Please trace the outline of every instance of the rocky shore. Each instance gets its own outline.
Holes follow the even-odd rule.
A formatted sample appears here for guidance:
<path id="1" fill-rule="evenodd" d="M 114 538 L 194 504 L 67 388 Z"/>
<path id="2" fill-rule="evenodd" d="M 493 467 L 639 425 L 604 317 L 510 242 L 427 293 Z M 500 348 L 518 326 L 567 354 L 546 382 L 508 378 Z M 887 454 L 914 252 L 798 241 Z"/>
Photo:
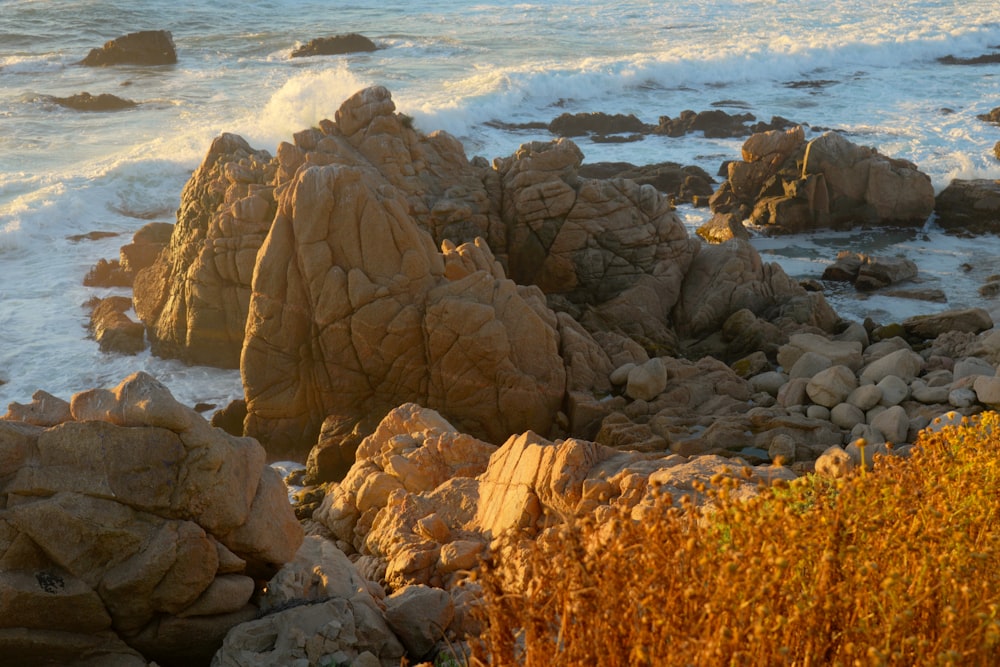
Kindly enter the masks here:
<path id="1" fill-rule="evenodd" d="M 918 166 L 854 144 L 835 131 L 813 136 L 786 124 L 750 135 L 714 193 L 707 174 L 664 167 L 636 175 L 632 165 L 590 167 L 571 138 L 526 144 L 510 157 L 469 159 L 453 136 L 416 131 L 383 88 L 374 86 L 347 99 L 333 118 L 298 133 L 272 155 L 229 133 L 218 137 L 184 189 L 175 226 L 153 223 L 86 278 L 94 284 L 132 285 L 133 295 L 93 303 L 93 334 L 104 350 L 127 354 L 143 348 L 190 363 L 241 369 L 246 399 L 207 422 L 148 375 L 136 374 L 112 390 L 86 390 L 67 403 L 40 391 L 30 404 L 12 404 L 0 425 L 0 615 L 0 648 L 25 659 L 125 665 L 394 664 L 427 660 L 477 634 L 475 568 L 511 530 L 531 541 L 569 515 L 627 510 L 639 522 L 658 494 L 704 505 L 703 484 L 722 475 L 736 479 L 739 494 L 754 495 L 759 485 L 812 473 L 840 477 L 878 455 L 907 456 L 917 432 L 938 422 L 1000 406 L 1000 334 L 984 309 L 951 310 L 898 322 L 845 322 L 826 302 L 820 284 L 799 284 L 750 246 L 748 228 L 774 234 L 832 227 L 920 225 L 933 213 L 972 234 L 997 224 L 989 183 L 955 183 L 938 197 Z M 842 256 L 825 280 L 849 280 L 861 290 L 905 286 L 919 269 L 897 259 Z M 710 201 L 714 220 L 692 238 L 670 203 L 680 188 Z M 291 458 L 307 467 L 293 512 L 278 474 L 265 463 Z M 564 134 L 610 127 L 639 131 L 628 118 L 563 119 Z"/>

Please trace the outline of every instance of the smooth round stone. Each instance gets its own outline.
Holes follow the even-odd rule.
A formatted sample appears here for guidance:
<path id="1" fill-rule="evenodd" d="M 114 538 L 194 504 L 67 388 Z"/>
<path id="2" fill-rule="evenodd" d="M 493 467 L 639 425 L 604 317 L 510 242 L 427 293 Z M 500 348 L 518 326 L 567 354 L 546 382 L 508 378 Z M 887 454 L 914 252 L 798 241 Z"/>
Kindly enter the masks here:
<path id="1" fill-rule="evenodd" d="M 842 429 L 853 429 L 856 425 L 866 423 L 866 417 L 864 412 L 856 406 L 846 402 L 836 405 L 830 412 L 830 421 L 835 425 Z"/>
<path id="2" fill-rule="evenodd" d="M 887 407 L 898 405 L 908 398 L 910 393 L 909 385 L 902 379 L 893 375 L 883 378 L 876 386 L 882 391 L 882 397 L 880 404 Z"/>
<path id="3" fill-rule="evenodd" d="M 948 397 L 948 403 L 954 407 L 959 408 L 966 408 L 971 406 L 978 400 L 975 391 L 971 389 L 962 387 L 951 391 Z"/>
<path id="4" fill-rule="evenodd" d="M 806 408 L 806 416 L 813 419 L 828 421 L 830 417 L 830 409 L 823 406 L 817 405 L 811 405 Z"/>
<path id="5" fill-rule="evenodd" d="M 858 387 L 848 396 L 845 402 L 850 404 L 858 408 L 862 411 L 866 411 L 879 404 L 882 399 L 882 391 L 877 385 L 871 384 L 866 384 Z"/>

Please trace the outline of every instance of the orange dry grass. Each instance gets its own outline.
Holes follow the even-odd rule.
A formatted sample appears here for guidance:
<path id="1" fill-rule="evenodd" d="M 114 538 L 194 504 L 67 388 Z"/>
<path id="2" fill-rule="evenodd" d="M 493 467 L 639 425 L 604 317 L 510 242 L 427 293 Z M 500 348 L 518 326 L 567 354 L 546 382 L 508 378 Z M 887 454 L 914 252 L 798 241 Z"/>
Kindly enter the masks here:
<path id="1" fill-rule="evenodd" d="M 1000 665 L 1000 416 L 991 412 L 935 434 L 925 431 L 911 459 L 880 458 L 874 472 L 833 483 L 813 476 L 763 490 L 757 498 L 743 502 L 729 499 L 730 482 L 720 481 L 714 492 L 717 509 L 710 514 L 672 509 L 667 498 L 640 523 L 624 515 L 600 524 L 583 517 L 551 531 L 526 549 L 510 540 L 508 550 L 522 550 L 521 558 L 497 559 L 482 571 L 485 628 L 472 663 L 499 665 L 622 665 Z"/>

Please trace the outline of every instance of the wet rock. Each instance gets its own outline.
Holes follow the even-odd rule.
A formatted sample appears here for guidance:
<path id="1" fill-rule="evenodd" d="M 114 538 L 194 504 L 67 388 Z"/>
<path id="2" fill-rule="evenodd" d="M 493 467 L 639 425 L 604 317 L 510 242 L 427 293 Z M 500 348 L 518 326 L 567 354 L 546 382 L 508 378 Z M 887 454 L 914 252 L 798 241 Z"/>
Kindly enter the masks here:
<path id="1" fill-rule="evenodd" d="M 84 286 L 105 287 L 131 287 L 133 282 L 133 277 L 130 272 L 123 270 L 118 260 L 111 260 L 101 259 L 88 271 L 83 280 Z"/>
<path id="2" fill-rule="evenodd" d="M 128 34 L 105 43 L 101 49 L 92 49 L 80 64 L 87 66 L 130 65 L 155 65 L 174 64 L 178 61 L 171 33 L 167 31 L 159 30 L 157 31 L 142 31 Z"/>
<path id="3" fill-rule="evenodd" d="M 940 63 L 948 65 L 978 65 L 1000 63 L 1000 53 L 989 53 L 978 56 L 967 58 L 958 57 L 953 55 L 942 56 L 937 59 Z"/>
<path id="4" fill-rule="evenodd" d="M 971 180 L 955 179 L 937 196 L 936 209 L 939 224 L 945 229 L 951 231 L 968 231 L 975 234 L 988 233 L 996 233 L 1000 228 L 1000 180 L 977 179 Z"/>
<path id="5" fill-rule="evenodd" d="M 121 296 L 111 296 L 97 301 L 93 306 L 90 318 L 90 327 L 94 338 L 98 343 L 102 352 L 114 352 L 122 354 L 134 355 L 145 349 L 144 326 L 130 319 L 126 313 L 132 309 L 132 299 Z"/>
<path id="6" fill-rule="evenodd" d="M 649 129 L 643 122 L 634 115 L 616 114 L 608 114 L 600 112 L 591 113 L 563 114 L 551 121 L 548 128 L 551 133 L 561 137 L 569 137 L 584 136 L 590 134 L 605 135 L 640 132 L 644 132 Z"/>
<path id="7" fill-rule="evenodd" d="M 337 55 L 361 52 L 372 52 L 378 49 L 377 45 L 365 36 L 355 33 L 350 33 L 330 37 L 314 38 L 304 45 L 292 51 L 290 57 L 292 58 L 309 57 L 325 55 Z"/>
<path id="8" fill-rule="evenodd" d="M 738 211 L 769 233 L 800 232 L 815 228 L 849 226 L 860 224 L 923 224 L 933 209 L 933 188 L 928 177 L 917 170 L 912 163 L 887 157 L 870 148 L 855 145 L 837 133 L 830 132 L 806 142 L 802 127 L 783 132 L 773 131 L 763 138 L 750 138 L 742 161 L 730 162 L 727 168 L 728 178 L 712 198 L 712 212 L 723 213 Z"/>
<path id="9" fill-rule="evenodd" d="M 114 111 L 137 107 L 136 102 L 105 93 L 94 96 L 87 92 L 83 92 L 69 97 L 55 97 L 51 98 L 53 102 L 59 105 L 76 110 L 93 112 Z"/>

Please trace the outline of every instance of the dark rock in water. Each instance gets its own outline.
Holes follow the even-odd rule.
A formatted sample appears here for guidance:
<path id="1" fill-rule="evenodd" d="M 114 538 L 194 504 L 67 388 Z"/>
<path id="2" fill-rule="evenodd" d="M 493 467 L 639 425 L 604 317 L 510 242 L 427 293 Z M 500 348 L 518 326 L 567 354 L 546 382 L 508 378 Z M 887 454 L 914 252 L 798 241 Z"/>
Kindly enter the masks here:
<path id="1" fill-rule="evenodd" d="M 644 140 L 645 136 L 641 134 L 619 135 L 608 135 L 598 134 L 592 136 L 591 139 L 594 143 L 631 143 Z"/>
<path id="2" fill-rule="evenodd" d="M 84 234 L 72 235 L 67 237 L 67 240 L 75 243 L 86 240 L 89 241 L 101 240 L 101 239 L 114 237 L 119 235 L 118 232 L 100 231 L 92 231 Z"/>
<path id="3" fill-rule="evenodd" d="M 872 148 L 853 144 L 838 133 L 829 132 L 807 142 L 802 127 L 796 127 L 786 131 L 774 130 L 752 135 L 742 146 L 742 160 L 729 163 L 727 167 L 728 178 L 711 198 L 713 213 L 748 212 L 749 221 L 770 233 L 795 233 L 820 228 L 894 224 L 923 225 L 933 210 L 934 193 L 930 178 L 909 162 L 882 155 Z"/>
<path id="4" fill-rule="evenodd" d="M 143 350 L 145 346 L 143 325 L 131 320 L 125 313 L 132 308 L 132 300 L 120 295 L 94 301 L 90 324 L 92 332 L 102 351 L 133 355 Z"/>
<path id="5" fill-rule="evenodd" d="M 83 282 L 84 286 L 103 287 L 129 287 L 132 285 L 133 277 L 129 272 L 123 270 L 118 260 L 112 260 L 100 259 L 84 277 Z"/>
<path id="6" fill-rule="evenodd" d="M 826 267 L 822 275 L 822 280 L 853 283 L 856 280 L 865 256 L 859 253 L 853 253 L 849 251 L 841 251 L 837 256 L 836 261 L 831 265 Z"/>
<path id="7" fill-rule="evenodd" d="M 215 427 L 220 428 L 230 434 L 238 437 L 243 435 L 243 426 L 247 411 L 246 400 L 239 399 L 233 401 L 223 408 L 218 411 L 211 417 L 210 424 Z"/>
<path id="8" fill-rule="evenodd" d="M 969 58 L 962 58 L 951 55 L 939 57 L 938 62 L 948 65 L 976 65 L 1000 63 L 1000 53 L 991 53 Z"/>
<path id="9" fill-rule="evenodd" d="M 731 115 L 719 109 L 697 112 L 690 110 L 683 110 L 677 118 L 661 116 L 657 127 L 653 133 L 674 137 L 678 137 L 696 131 L 702 131 L 706 137 L 716 137 L 721 138 L 737 136 L 745 136 L 750 133 L 745 125 L 757 119 L 749 113 Z"/>
<path id="10" fill-rule="evenodd" d="M 212 403 L 200 402 L 194 405 L 194 410 L 199 413 L 203 413 L 213 409 L 217 406 Z"/>
<path id="11" fill-rule="evenodd" d="M 489 127 L 506 131 L 519 131 L 542 130 L 548 130 L 549 124 L 542 121 L 522 123 L 511 123 L 502 121 L 497 119 L 493 119 L 483 124 Z"/>
<path id="12" fill-rule="evenodd" d="M 978 179 L 967 180 L 955 179 L 936 197 L 936 210 L 940 226 L 949 231 L 960 231 L 964 230 L 975 233 L 1000 233 L 1000 180 Z"/>
<path id="13" fill-rule="evenodd" d="M 88 92 L 84 92 L 68 97 L 51 97 L 52 101 L 61 106 L 81 111 L 100 112 L 122 110 L 138 106 L 136 102 L 109 94 L 92 95 Z"/>
<path id="14" fill-rule="evenodd" d="M 120 265 L 122 270 L 134 275 L 152 264 L 163 250 L 169 243 L 174 227 L 173 223 L 153 222 L 145 225 L 133 235 L 133 242 L 120 248 Z"/>
<path id="15" fill-rule="evenodd" d="M 883 257 L 866 257 L 860 268 L 858 276 L 854 284 L 858 290 L 873 290 L 915 278 L 918 272 L 916 264 L 909 259 L 898 257 L 887 258 Z"/>
<path id="16" fill-rule="evenodd" d="M 1000 295 L 1000 279 L 989 279 L 986 283 L 979 288 L 978 293 L 982 296 L 988 298 L 993 298 Z"/>
<path id="17" fill-rule="evenodd" d="M 977 118 L 984 121 L 993 123 L 1000 124 L 1000 107 L 996 107 L 989 112 L 989 113 L 977 115 Z"/>
<path id="18" fill-rule="evenodd" d="M 139 65 L 155 65 L 174 64 L 178 61 L 171 33 L 167 31 L 158 31 L 142 31 L 128 34 L 105 43 L 101 49 L 94 49 L 79 63 L 86 66 L 103 66 L 124 64 Z"/>
<path id="19" fill-rule="evenodd" d="M 588 134 L 605 135 L 628 133 L 644 132 L 650 129 L 639 119 L 633 115 L 616 114 L 612 115 L 600 112 L 591 113 L 562 114 L 551 122 L 548 127 L 549 131 L 555 135 L 565 137 L 584 136 Z"/>
<path id="20" fill-rule="evenodd" d="M 796 81 L 789 81 L 784 83 L 784 87 L 795 89 L 809 88 L 814 89 L 824 88 L 839 83 L 837 80 L 798 80 Z"/>
<path id="21" fill-rule="evenodd" d="M 859 290 L 873 290 L 914 278 L 918 274 L 917 266 L 910 260 L 898 257 L 886 258 L 842 251 L 838 253 L 837 260 L 825 269 L 822 276 L 823 280 L 850 282 Z"/>
<path id="22" fill-rule="evenodd" d="M 917 289 L 913 290 L 892 290 L 885 293 L 888 297 L 901 298 L 938 303 L 947 303 L 947 296 L 943 291 L 938 289 Z"/>
<path id="23" fill-rule="evenodd" d="M 648 184 L 671 197 L 677 202 L 691 203 L 695 197 L 708 197 L 712 195 L 714 179 L 698 166 L 683 166 L 677 163 L 669 162 L 638 166 L 625 162 L 598 162 L 580 165 L 578 173 L 581 177 L 602 179 L 625 178 L 642 185 Z"/>
<path id="24" fill-rule="evenodd" d="M 337 55 L 360 52 L 372 52 L 378 49 L 377 45 L 365 36 L 355 33 L 351 33 L 334 36 L 312 39 L 305 45 L 293 51 L 290 57 L 294 58 L 327 55 Z"/>

